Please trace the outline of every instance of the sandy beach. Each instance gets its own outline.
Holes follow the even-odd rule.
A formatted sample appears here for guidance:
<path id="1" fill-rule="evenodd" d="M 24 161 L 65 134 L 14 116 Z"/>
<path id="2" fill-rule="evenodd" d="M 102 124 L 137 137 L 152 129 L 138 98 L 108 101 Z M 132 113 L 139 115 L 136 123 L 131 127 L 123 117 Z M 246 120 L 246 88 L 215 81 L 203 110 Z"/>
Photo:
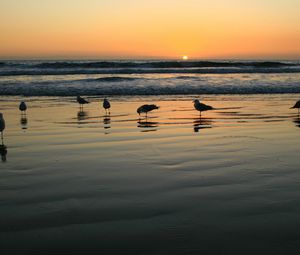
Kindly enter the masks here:
<path id="1" fill-rule="evenodd" d="M 5 119 L 4 144 L 8 151 L 0 165 L 0 254 L 16 254 L 217 254 L 290 254 L 300 252 L 299 148 L 300 121 L 296 110 L 289 109 L 300 97 L 296 94 L 258 95 L 209 95 L 200 97 L 204 103 L 214 106 L 216 110 L 203 113 L 200 120 L 198 112 L 194 110 L 192 101 L 196 96 L 117 96 L 110 98 L 112 106 L 110 116 L 105 115 L 102 105 L 102 97 L 87 97 L 92 102 L 81 113 L 74 97 L 36 97 L 0 96 L 0 107 Z M 159 110 L 151 112 L 147 120 L 142 116 L 140 120 L 135 108 L 145 103 L 154 103 L 160 106 Z M 18 105 L 21 100 L 26 100 L 28 107 L 26 118 L 19 113 Z"/>

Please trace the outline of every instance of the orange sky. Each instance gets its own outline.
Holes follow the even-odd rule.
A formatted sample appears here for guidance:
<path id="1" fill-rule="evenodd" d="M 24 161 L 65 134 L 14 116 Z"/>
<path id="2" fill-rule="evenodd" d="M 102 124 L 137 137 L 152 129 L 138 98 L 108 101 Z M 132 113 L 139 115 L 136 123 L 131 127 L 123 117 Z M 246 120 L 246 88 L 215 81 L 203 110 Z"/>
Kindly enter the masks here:
<path id="1" fill-rule="evenodd" d="M 295 59 L 300 58 L 300 0 L 200 0 L 101 0 L 0 0 L 0 58 L 4 59 L 15 58 L 158 58 L 179 58 L 183 55 L 188 55 L 191 59 L 206 58 L 265 58 L 274 59 L 278 58 Z"/>

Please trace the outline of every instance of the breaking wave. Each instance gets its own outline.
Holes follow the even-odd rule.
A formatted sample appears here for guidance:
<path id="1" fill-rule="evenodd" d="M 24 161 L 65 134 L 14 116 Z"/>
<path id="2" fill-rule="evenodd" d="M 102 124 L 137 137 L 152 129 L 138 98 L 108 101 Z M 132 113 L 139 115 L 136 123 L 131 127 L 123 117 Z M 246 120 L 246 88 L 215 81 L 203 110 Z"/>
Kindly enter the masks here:
<path id="1" fill-rule="evenodd" d="M 117 76 L 105 77 L 95 77 L 78 79 L 62 76 L 58 80 L 57 75 L 54 80 L 52 76 L 43 76 L 41 80 L 34 76 L 32 80 L 27 77 L 16 79 L 0 80 L 0 95 L 14 95 L 37 96 L 65 96 L 86 95 L 166 95 L 189 94 L 259 94 L 290 93 L 300 93 L 300 74 L 295 74 L 291 75 L 287 74 L 257 74 L 243 75 L 239 74 L 229 75 L 222 75 L 191 76 L 172 76 L 166 77 L 162 75 L 149 76 L 141 75 L 138 77 L 121 77 Z"/>
<path id="2" fill-rule="evenodd" d="M 250 94 L 273 93 L 300 93 L 300 61 L 176 61 L 0 61 L 0 95 L 50 96 L 99 95 L 149 95 L 204 94 Z"/>
<path id="3" fill-rule="evenodd" d="M 79 74 L 134 74 L 138 73 L 142 74 L 153 73 L 235 73 L 291 73 L 300 72 L 300 62 L 294 61 L 285 62 L 275 61 L 50 61 L 46 62 L 36 61 L 2 61 L 0 64 L 0 76 L 27 75 L 56 75 Z"/>

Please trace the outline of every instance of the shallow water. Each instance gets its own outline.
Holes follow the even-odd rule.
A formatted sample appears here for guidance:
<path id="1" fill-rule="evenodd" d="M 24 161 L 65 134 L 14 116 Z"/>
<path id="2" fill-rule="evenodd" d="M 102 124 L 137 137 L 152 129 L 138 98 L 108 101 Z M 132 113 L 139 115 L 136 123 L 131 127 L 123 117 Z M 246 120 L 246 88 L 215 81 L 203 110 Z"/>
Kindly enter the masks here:
<path id="1" fill-rule="evenodd" d="M 193 109 L 192 96 L 114 97 L 110 99 L 112 106 L 110 117 L 100 107 L 101 98 L 95 97 L 88 98 L 92 102 L 81 112 L 72 97 L 37 97 L 25 98 L 29 107 L 26 117 L 22 119 L 17 109 L 20 97 L 0 97 L 0 105 L 6 121 L 4 143 L 7 148 L 6 161 L 0 164 L 0 254 L 188 254 L 297 254 L 300 250 L 300 196 L 299 152 L 300 122 L 296 111 L 289 109 L 299 98 L 297 94 L 275 95 L 213 95 L 202 97 L 204 103 L 214 106 L 216 110 L 203 113 L 201 118 Z M 158 104 L 160 109 L 150 114 L 147 120 L 143 117 L 139 118 L 135 111 L 139 105 L 150 102 Z"/>

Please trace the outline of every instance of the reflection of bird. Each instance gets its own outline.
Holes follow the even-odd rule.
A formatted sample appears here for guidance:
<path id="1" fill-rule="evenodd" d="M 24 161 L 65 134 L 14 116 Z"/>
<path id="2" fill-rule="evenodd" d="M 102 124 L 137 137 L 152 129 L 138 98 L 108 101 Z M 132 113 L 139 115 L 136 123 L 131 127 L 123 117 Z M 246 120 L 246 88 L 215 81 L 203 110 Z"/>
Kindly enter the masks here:
<path id="1" fill-rule="evenodd" d="M 193 101 L 194 103 L 194 108 L 200 112 L 200 116 L 201 116 L 201 112 L 203 111 L 212 110 L 214 109 L 212 106 L 206 105 L 202 103 L 199 103 L 201 102 L 197 99 Z"/>
<path id="2" fill-rule="evenodd" d="M 6 162 L 7 148 L 3 143 L 1 146 L 0 144 L 0 148 L 1 160 L 4 162 Z"/>
<path id="3" fill-rule="evenodd" d="M 23 101 L 22 101 L 19 106 L 19 110 L 20 110 L 22 114 L 24 112 L 26 115 L 27 106 L 25 102 Z"/>
<path id="4" fill-rule="evenodd" d="M 80 105 L 80 107 L 83 107 L 83 104 L 87 104 L 91 103 L 89 102 L 85 99 L 79 96 L 77 96 L 77 101 Z"/>
<path id="5" fill-rule="evenodd" d="M 211 128 L 213 127 L 211 125 L 212 121 L 213 120 L 200 118 L 195 120 L 194 121 L 194 125 L 193 123 L 194 128 L 194 132 L 199 132 L 200 129 Z"/>
<path id="6" fill-rule="evenodd" d="M 138 119 L 140 120 L 136 123 L 138 123 L 138 127 L 144 129 L 142 130 L 140 131 L 142 132 L 154 131 L 158 130 L 156 129 L 158 126 L 158 122 L 140 121 L 142 120 Z"/>
<path id="7" fill-rule="evenodd" d="M 297 107 L 298 111 L 298 115 L 299 114 L 300 104 L 300 100 L 296 102 L 294 106 L 289 109 L 296 109 Z"/>
<path id="8" fill-rule="evenodd" d="M 300 119 L 298 115 L 298 118 L 294 118 L 293 122 L 294 122 L 296 126 L 300 128 Z"/>
<path id="9" fill-rule="evenodd" d="M 82 121 L 82 120 L 86 119 L 87 115 L 88 117 L 88 112 L 86 112 L 82 110 L 80 110 L 79 112 L 78 110 L 77 117 L 78 121 Z"/>
<path id="10" fill-rule="evenodd" d="M 0 125 L 1 139 L 3 144 L 3 132 L 5 128 L 5 121 L 3 117 L 3 115 L 4 114 L 0 113 Z"/>
<path id="11" fill-rule="evenodd" d="M 142 113 L 146 113 L 146 117 L 147 117 L 147 113 L 155 109 L 159 109 L 159 106 L 157 106 L 153 104 L 150 105 L 146 104 L 141 106 L 137 109 L 137 113 L 140 115 Z"/>
<path id="12" fill-rule="evenodd" d="M 109 113 L 110 115 L 110 110 L 109 110 L 111 106 L 110 105 L 110 101 L 109 103 L 108 99 L 104 98 L 103 105 L 104 110 L 105 108 L 106 114 L 108 110 Z"/>
<path id="13" fill-rule="evenodd" d="M 111 125 L 111 120 L 109 116 L 107 115 L 105 115 L 103 119 L 104 129 L 108 129 L 111 128 L 110 123 Z"/>
<path id="14" fill-rule="evenodd" d="M 21 117 L 20 122 L 22 129 L 27 129 L 28 118 L 27 120 L 26 115 L 25 115 Z"/>

